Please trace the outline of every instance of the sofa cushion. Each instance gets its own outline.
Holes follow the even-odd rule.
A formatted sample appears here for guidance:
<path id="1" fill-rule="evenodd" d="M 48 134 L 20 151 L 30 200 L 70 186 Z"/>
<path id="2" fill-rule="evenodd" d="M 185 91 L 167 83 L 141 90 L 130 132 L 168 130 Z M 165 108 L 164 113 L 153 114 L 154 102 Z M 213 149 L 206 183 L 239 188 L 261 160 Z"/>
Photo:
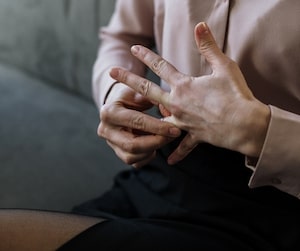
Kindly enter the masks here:
<path id="1" fill-rule="evenodd" d="M 45 83 L 19 71 L 0 65 L 0 194 L 0 208 L 29 208 L 64 211 L 69 211 L 74 205 L 95 197 L 103 193 L 111 184 L 115 174 L 126 167 L 116 157 L 104 140 L 99 139 L 96 133 L 98 122 L 98 112 L 93 104 Z"/>
<path id="2" fill-rule="evenodd" d="M 91 70 L 97 53 L 98 41 L 98 31 L 99 27 L 104 25 L 108 22 L 114 7 L 114 0 L 50 0 L 0 0 L 0 61 L 10 63 L 37 75 L 43 79 L 50 80 L 49 83 L 55 84 L 81 94 L 91 99 Z"/>

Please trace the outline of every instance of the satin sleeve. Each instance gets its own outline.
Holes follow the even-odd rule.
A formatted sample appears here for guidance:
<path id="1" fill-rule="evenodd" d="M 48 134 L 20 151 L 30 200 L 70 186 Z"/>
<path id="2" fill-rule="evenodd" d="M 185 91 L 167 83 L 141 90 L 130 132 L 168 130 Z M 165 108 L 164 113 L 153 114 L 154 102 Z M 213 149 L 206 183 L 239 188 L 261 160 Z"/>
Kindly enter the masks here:
<path id="1" fill-rule="evenodd" d="M 246 165 L 253 170 L 253 174 L 249 182 L 249 186 L 252 188 L 263 186 L 273 186 L 284 192 L 296 197 L 300 199 L 300 115 L 288 112 L 273 106 L 270 106 L 271 112 L 271 118 L 266 138 L 264 144 L 262 152 L 256 164 L 254 165 L 250 163 L 249 159 L 246 158 Z"/>
<path id="2" fill-rule="evenodd" d="M 112 67 L 122 67 L 139 75 L 143 75 L 145 72 L 145 66 L 130 54 L 130 47 L 135 44 L 140 44 L 149 47 L 154 47 L 153 17 L 154 13 L 153 0 L 118 0 L 116 3 L 114 12 L 108 25 L 104 27 L 101 27 L 99 32 L 100 44 L 96 61 L 93 68 L 92 87 L 94 101 L 100 110 L 110 89 L 115 82 L 109 75 L 109 72 Z"/>

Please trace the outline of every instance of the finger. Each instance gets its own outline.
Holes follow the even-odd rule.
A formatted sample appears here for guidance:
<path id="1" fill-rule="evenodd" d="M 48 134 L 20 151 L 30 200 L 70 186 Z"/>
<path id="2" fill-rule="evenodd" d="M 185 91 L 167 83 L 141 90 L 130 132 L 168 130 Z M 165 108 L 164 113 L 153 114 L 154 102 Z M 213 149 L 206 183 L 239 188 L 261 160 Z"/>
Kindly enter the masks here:
<path id="1" fill-rule="evenodd" d="M 113 68 L 110 72 L 110 76 L 116 80 L 121 82 L 126 85 L 130 87 L 134 90 L 154 103 L 160 103 L 167 104 L 168 102 L 168 98 L 169 94 L 161 89 L 158 85 L 148 80 L 128 71 L 121 68 Z"/>
<path id="2" fill-rule="evenodd" d="M 131 128 L 136 130 L 167 137 L 177 137 L 181 134 L 181 130 L 170 123 L 162 121 L 145 113 L 129 109 L 117 109 L 115 105 L 104 105 L 101 110 L 101 120 L 107 123 L 115 126 Z"/>
<path id="3" fill-rule="evenodd" d="M 229 58 L 221 51 L 216 42 L 209 28 L 206 23 L 202 22 L 201 23 L 197 24 L 195 28 L 195 38 L 200 54 L 204 56 L 206 60 L 210 63 L 213 69 L 217 66 L 227 64 L 225 63 L 229 61 Z"/>
<path id="4" fill-rule="evenodd" d="M 151 154 L 147 156 L 149 157 L 142 159 L 144 160 L 137 161 L 136 163 L 132 164 L 133 167 L 138 169 L 139 168 L 140 168 L 146 165 L 147 164 L 156 157 L 156 151 L 155 151 Z"/>
<path id="5" fill-rule="evenodd" d="M 150 161 L 150 160 L 156 156 L 155 151 L 148 153 L 142 153 L 136 154 L 125 152 L 120 148 L 116 145 L 112 143 L 109 141 L 107 141 L 107 144 L 113 149 L 115 153 L 124 163 L 128 165 L 132 165 L 133 167 L 138 168 L 144 165 Z"/>
<path id="6" fill-rule="evenodd" d="M 190 136 L 189 134 L 185 136 L 185 137 L 181 142 L 177 148 L 168 158 L 168 163 L 169 165 L 173 165 L 182 160 L 199 144 L 195 142 L 194 142 Z"/>
<path id="7" fill-rule="evenodd" d="M 106 129 L 104 133 L 100 135 L 114 145 L 119 147 L 124 152 L 135 154 L 146 153 L 152 152 L 157 149 L 172 141 L 172 138 L 165 137 L 157 135 L 147 135 L 137 136 L 128 131 L 117 129 Z"/>
<path id="8" fill-rule="evenodd" d="M 158 76 L 162 79 L 164 80 L 171 86 L 175 83 L 184 78 L 187 78 L 187 76 L 180 72 L 172 65 L 166 60 L 147 48 L 139 45 L 136 45 L 131 47 L 132 54 L 140 60 L 145 64 Z"/>

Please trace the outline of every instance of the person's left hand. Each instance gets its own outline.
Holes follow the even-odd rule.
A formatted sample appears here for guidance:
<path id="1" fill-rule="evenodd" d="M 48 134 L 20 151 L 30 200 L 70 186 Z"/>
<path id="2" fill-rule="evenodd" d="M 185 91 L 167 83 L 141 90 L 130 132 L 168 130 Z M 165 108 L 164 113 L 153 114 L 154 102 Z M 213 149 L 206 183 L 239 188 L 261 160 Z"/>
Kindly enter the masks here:
<path id="1" fill-rule="evenodd" d="M 255 98 L 249 88 L 237 64 L 225 55 L 222 52 L 218 47 L 209 29 L 205 23 L 199 23 L 195 29 L 195 38 L 200 54 L 205 57 L 210 64 L 212 69 L 212 74 L 204 76 L 196 77 L 188 76 L 180 72 L 173 66 L 165 60 L 148 49 L 138 45 L 132 47 L 132 53 L 149 67 L 156 74 L 170 85 L 171 91 L 168 93 L 152 82 L 125 70 L 120 68 L 115 68 L 111 70 L 111 76 L 115 79 L 129 86 L 156 104 L 164 107 L 171 115 L 165 119 L 188 133 L 174 152 L 170 155 L 168 160 L 169 164 L 174 164 L 184 158 L 201 142 L 206 142 L 221 147 L 240 152 L 248 156 L 258 157 L 261 151 L 265 137 L 269 121 L 270 113 L 268 106 L 262 103 Z"/>

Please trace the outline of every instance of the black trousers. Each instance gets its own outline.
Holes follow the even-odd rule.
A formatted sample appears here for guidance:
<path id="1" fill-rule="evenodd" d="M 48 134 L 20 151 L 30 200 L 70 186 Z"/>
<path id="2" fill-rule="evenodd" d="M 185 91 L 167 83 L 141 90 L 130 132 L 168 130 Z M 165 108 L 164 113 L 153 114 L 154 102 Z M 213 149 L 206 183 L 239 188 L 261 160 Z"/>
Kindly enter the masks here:
<path id="1" fill-rule="evenodd" d="M 300 250 L 300 204 L 299 200 L 272 187 L 265 187 L 254 189 L 249 189 L 248 184 L 251 172 L 244 164 L 244 157 L 238 153 L 204 144 L 200 145 L 184 160 L 176 166 L 167 166 L 166 158 L 175 146 L 176 144 L 161 150 L 156 159 L 147 166 L 139 170 L 122 171 L 115 179 L 114 187 L 103 195 L 74 208 L 75 213 L 108 218 L 106 222 L 98 224 L 67 243 L 61 250 L 121 250 L 128 248 L 128 250 L 239 250 L 290 251 Z"/>

